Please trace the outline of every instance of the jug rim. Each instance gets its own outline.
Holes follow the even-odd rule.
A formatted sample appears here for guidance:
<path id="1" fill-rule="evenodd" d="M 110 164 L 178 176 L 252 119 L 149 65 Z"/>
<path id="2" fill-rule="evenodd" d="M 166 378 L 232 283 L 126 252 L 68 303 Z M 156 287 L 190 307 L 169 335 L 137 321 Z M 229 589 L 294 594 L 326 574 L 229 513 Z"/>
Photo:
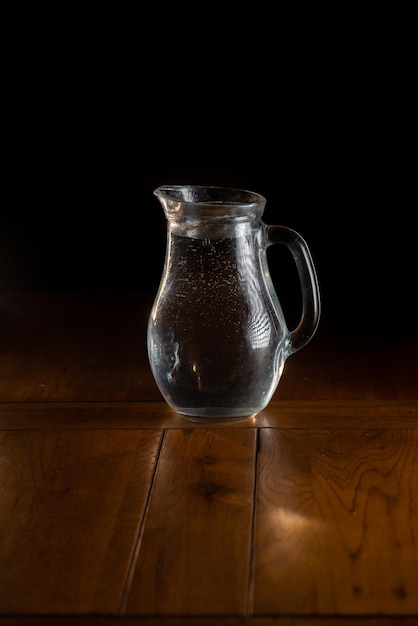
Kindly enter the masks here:
<path id="1" fill-rule="evenodd" d="M 183 205 L 192 205 L 202 207 L 207 207 L 215 205 L 231 206 L 235 208 L 240 207 L 249 210 L 265 205 L 266 199 L 262 194 L 243 188 L 218 185 L 209 185 L 178 184 L 174 185 L 162 185 L 154 189 L 153 194 L 161 199 L 171 202 L 181 203 Z"/>

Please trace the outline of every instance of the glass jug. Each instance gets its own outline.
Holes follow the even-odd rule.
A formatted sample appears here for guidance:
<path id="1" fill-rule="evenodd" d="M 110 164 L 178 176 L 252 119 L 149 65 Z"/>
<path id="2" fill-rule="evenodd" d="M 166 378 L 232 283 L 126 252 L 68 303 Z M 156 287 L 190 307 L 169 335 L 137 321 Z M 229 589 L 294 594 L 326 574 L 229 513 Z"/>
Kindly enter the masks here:
<path id="1" fill-rule="evenodd" d="M 254 416 L 267 406 L 279 382 L 286 359 L 308 343 L 316 331 L 320 315 L 320 297 L 317 276 L 310 252 L 304 239 L 292 229 L 277 225 L 267 225 L 261 220 L 267 199 L 256 192 L 224 187 L 175 185 L 158 187 L 153 193 L 159 199 L 167 220 L 167 243 L 165 263 L 159 288 L 148 320 L 147 341 L 150 366 L 157 385 L 163 397 L 170 407 L 187 419 L 198 422 L 229 422 Z M 296 264 L 302 295 L 302 309 L 299 323 L 294 330 L 289 331 L 269 272 L 266 250 L 271 244 L 281 244 L 289 248 Z"/>

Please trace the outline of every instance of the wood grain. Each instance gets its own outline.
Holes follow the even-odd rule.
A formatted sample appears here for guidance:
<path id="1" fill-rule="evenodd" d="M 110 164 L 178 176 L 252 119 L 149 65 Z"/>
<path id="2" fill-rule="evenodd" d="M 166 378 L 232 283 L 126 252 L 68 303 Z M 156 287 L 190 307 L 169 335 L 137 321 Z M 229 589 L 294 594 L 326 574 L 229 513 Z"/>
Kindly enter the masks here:
<path id="1" fill-rule="evenodd" d="M 249 571 L 251 556 L 256 444 L 256 431 L 252 429 L 224 429 L 209 430 L 167 430 L 164 441 L 126 609 L 126 614 L 181 615 L 245 615 L 247 611 Z"/>
<path id="2" fill-rule="evenodd" d="M 229 424 L 197 424 L 186 420 L 167 407 L 152 378 L 146 352 L 146 324 L 154 294 L 134 293 L 2 293 L 0 301 L 0 623 L 8 626 L 37 625 L 134 626 L 349 626 L 417 626 L 418 617 L 418 337 L 369 331 L 365 334 L 321 327 L 311 343 L 287 360 L 282 378 L 269 406 L 253 419 Z"/>
<path id="3" fill-rule="evenodd" d="M 157 400 L 161 397 L 151 375 L 146 353 L 146 327 L 151 301 L 150 293 L 28 293 L 0 294 L 0 353 L 2 357 L 0 364 L 0 401 L 56 401 L 83 400 L 88 401 L 100 399 L 111 401 L 135 400 L 144 397 Z"/>
<path id="4" fill-rule="evenodd" d="M 383 430 L 287 431 L 263 428 L 260 432 L 260 450 L 256 530 L 254 610 L 256 614 L 387 614 L 418 615 L 418 429 Z"/>
<path id="5" fill-rule="evenodd" d="M 154 293 L 0 293 L 0 402 L 57 402 L 61 401 L 158 402 L 162 397 L 151 374 L 146 349 L 146 328 Z M 418 399 L 418 338 L 413 336 L 366 335 L 343 328 L 336 330 L 320 326 L 314 338 L 302 349 L 288 359 L 273 399 L 277 401 L 357 401 Z"/>
<path id="6" fill-rule="evenodd" d="M 162 435 L 160 431 L 57 431 L 0 432 L 0 613 L 103 613 L 117 613 L 136 543 Z"/>
<path id="7" fill-rule="evenodd" d="M 68 616 L 63 617 L 57 616 L 33 616 L 29 618 L 21 617 L 10 617 L 4 618 L 0 617 L 0 623 L 9 626 L 81 626 L 131 626 L 418 626 L 418 617 L 403 616 L 389 617 L 363 617 L 335 616 L 307 617 L 295 616 L 265 617 L 193 617 L 188 616 L 176 617 L 171 616 L 167 617 L 137 616 L 120 618 L 89 616 L 78 617 Z"/>
<path id="8" fill-rule="evenodd" d="M 195 429 L 224 428 L 225 424 L 212 424 L 191 422 L 186 420 L 169 408 L 165 402 L 43 402 L 41 403 L 0 403 L 0 429 L 7 430 L 46 429 L 154 429 L 191 428 Z M 415 427 L 418 422 L 418 401 L 403 401 L 272 401 L 268 407 L 253 418 L 227 424 L 228 428 L 264 428 L 268 427 L 298 429 L 322 428 L 329 429 L 368 428 L 380 427 L 389 428 L 404 428 Z"/>

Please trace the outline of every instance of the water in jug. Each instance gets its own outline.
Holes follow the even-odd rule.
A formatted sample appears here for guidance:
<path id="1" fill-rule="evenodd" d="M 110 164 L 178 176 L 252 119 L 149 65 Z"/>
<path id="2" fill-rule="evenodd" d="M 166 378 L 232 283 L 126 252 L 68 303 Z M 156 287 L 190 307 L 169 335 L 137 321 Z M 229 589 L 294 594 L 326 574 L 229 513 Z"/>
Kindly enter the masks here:
<path id="1" fill-rule="evenodd" d="M 161 394 L 170 407 L 185 418 L 197 422 L 229 422 L 253 417 L 268 405 L 281 377 L 286 359 L 308 343 L 316 331 L 320 316 L 320 296 L 317 274 L 307 243 L 294 229 L 279 225 L 267 225 L 263 220 L 266 198 L 258 193 L 242 189 L 212 186 L 166 185 L 153 190 L 164 211 L 167 223 L 166 256 L 161 280 L 148 321 L 147 338 L 148 353 L 151 370 Z M 300 283 L 302 303 L 299 324 L 290 331 L 269 272 L 267 249 L 274 244 L 280 244 L 289 248 L 295 263 Z"/>

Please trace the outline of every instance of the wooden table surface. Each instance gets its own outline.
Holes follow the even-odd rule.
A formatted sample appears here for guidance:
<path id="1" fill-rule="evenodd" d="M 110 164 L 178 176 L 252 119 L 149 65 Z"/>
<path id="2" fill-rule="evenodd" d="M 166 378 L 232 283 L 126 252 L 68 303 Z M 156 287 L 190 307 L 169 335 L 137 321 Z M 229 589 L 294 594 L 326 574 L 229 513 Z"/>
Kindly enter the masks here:
<path id="1" fill-rule="evenodd" d="M 84 625 L 257 626 L 412 625 L 418 622 L 418 340 L 401 334 L 388 339 L 379 330 L 367 337 L 322 326 L 309 344 L 287 360 L 282 380 L 270 405 L 255 418 L 232 424 L 213 425 L 189 423 L 167 407 L 153 381 L 146 356 L 146 325 L 153 293 L 0 293 L 0 624 Z"/>

